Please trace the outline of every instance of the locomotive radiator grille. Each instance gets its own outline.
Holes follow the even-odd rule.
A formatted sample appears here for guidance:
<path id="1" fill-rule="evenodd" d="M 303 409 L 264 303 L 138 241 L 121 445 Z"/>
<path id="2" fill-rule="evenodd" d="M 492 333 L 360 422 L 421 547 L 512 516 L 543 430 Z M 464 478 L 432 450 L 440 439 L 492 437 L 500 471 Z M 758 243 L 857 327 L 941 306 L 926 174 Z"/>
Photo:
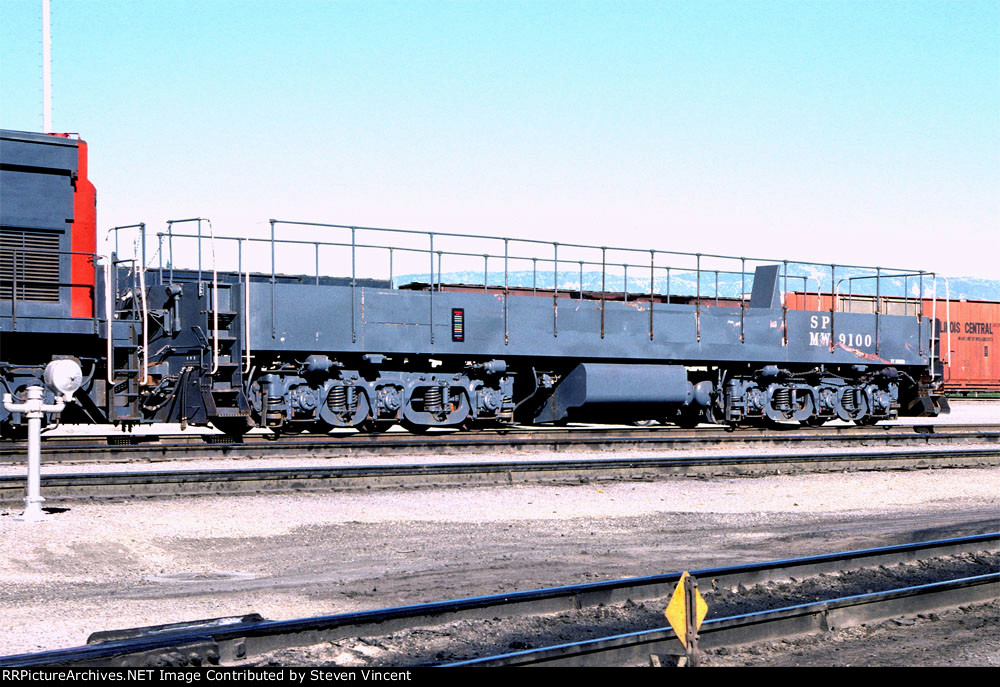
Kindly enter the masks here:
<path id="1" fill-rule="evenodd" d="M 15 281 L 17 301 L 59 303 L 59 249 L 60 235 L 48 232 L 8 228 L 2 228 L 0 232 L 0 300 L 11 300 Z"/>

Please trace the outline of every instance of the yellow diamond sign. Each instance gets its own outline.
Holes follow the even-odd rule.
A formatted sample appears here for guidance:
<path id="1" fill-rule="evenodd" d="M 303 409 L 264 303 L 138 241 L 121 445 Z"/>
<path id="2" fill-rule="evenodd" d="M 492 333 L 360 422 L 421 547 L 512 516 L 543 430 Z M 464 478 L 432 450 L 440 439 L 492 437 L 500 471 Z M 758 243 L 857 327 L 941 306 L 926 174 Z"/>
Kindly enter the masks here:
<path id="1" fill-rule="evenodd" d="M 685 601 L 685 583 L 690 574 L 683 572 L 664 614 L 682 644 L 687 646 L 687 607 Z M 708 608 L 707 604 L 696 588 L 694 592 L 695 596 L 694 603 L 695 611 L 693 624 L 696 631 L 702 623 L 707 613 Z"/>

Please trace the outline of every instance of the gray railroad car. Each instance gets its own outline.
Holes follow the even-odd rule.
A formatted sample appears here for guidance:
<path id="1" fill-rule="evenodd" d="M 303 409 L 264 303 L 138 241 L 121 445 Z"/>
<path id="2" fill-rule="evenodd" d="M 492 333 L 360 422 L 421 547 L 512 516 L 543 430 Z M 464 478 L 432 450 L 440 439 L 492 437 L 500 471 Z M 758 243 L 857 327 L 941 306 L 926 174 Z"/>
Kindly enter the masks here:
<path id="1" fill-rule="evenodd" d="M 867 425 L 904 415 L 935 415 L 948 409 L 940 390 L 939 321 L 934 316 L 885 314 L 878 302 L 905 280 L 915 302 L 925 297 L 936 276 L 928 272 L 605 247 L 475 235 L 270 220 L 265 237 L 216 236 L 208 219 L 175 220 L 154 236 L 141 224 L 113 229 L 116 251 L 108 258 L 83 250 L 87 271 L 72 262 L 74 244 L 28 243 L 28 232 L 66 233 L 66 225 L 28 228 L 4 199 L 0 269 L 0 387 L 16 395 L 41 378 L 45 363 L 58 356 L 78 359 L 86 380 L 66 421 L 135 425 L 152 421 L 215 426 L 237 437 L 254 427 L 268 427 L 276 435 L 347 428 L 376 433 L 397 424 L 417 433 L 435 427 L 471 429 L 497 425 L 655 420 L 686 426 L 707 422 L 738 426 L 768 423 L 820 424 L 834 418 Z M 47 171 L 12 164 L 4 156 L 4 171 L 21 174 L 15 193 L 72 202 L 76 187 L 51 187 Z M 59 270 L 57 298 L 42 302 L 26 284 L 43 280 L 32 266 L 45 263 Z M 789 309 L 786 295 L 811 282 L 828 309 Z M 838 308 L 845 286 L 874 295 L 874 313 Z M 4 132 L 40 147 L 48 145 L 43 136 Z M 87 313 L 70 300 L 80 287 L 87 291 Z M 20 419 L 0 410 L 6 435 Z M 292 255 L 291 268 L 280 259 L 282 252 Z"/>

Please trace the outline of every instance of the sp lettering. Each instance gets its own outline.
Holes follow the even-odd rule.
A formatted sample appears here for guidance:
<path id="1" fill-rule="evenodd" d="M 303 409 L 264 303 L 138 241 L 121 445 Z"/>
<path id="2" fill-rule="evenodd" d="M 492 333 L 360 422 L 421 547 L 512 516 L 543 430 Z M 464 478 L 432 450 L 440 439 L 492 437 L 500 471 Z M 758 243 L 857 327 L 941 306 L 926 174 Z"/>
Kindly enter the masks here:
<path id="1" fill-rule="evenodd" d="M 809 346 L 830 346 L 831 340 L 831 334 L 829 330 L 831 323 L 831 315 L 811 315 L 810 320 Z M 838 343 L 851 348 L 871 347 L 873 343 L 873 336 L 864 332 L 838 332 L 837 337 Z"/>

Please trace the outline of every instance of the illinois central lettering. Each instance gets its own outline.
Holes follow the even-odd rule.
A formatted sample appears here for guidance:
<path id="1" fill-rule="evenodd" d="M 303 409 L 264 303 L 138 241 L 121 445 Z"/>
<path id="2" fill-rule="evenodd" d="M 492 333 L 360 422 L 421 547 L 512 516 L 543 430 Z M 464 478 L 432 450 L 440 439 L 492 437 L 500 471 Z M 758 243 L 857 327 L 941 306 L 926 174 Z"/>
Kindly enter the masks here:
<path id="1" fill-rule="evenodd" d="M 993 335 L 993 323 L 989 322 L 965 322 L 965 333 L 970 334 L 980 334 Z"/>
<path id="2" fill-rule="evenodd" d="M 992 336 L 994 332 L 994 322 L 971 322 L 951 321 L 948 328 L 951 333 L 962 333 L 969 334 L 988 335 Z"/>

